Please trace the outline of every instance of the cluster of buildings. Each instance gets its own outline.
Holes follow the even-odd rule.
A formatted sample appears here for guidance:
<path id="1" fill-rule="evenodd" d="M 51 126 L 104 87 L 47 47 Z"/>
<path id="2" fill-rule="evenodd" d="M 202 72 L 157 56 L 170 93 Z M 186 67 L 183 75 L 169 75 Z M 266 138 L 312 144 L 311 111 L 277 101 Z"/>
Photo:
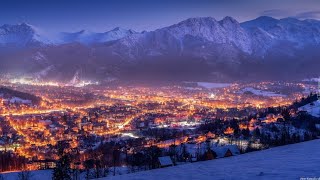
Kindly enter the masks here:
<path id="1" fill-rule="evenodd" d="M 34 94 L 42 98 L 41 103 L 35 104 L 30 100 L 17 97 L 5 97 L 0 95 L 1 137 L 8 137 L 9 141 L 0 140 L 0 149 L 8 150 L 26 158 L 31 162 L 30 169 L 52 168 L 57 157 L 55 145 L 61 140 L 68 141 L 70 145 L 70 151 L 80 154 L 79 161 L 86 158 L 86 151 L 95 149 L 103 142 L 110 142 L 110 140 L 125 140 L 129 138 L 141 139 L 139 145 L 145 147 L 156 145 L 161 148 L 168 148 L 172 145 L 185 145 L 191 155 L 190 159 L 196 160 L 197 154 L 205 154 L 208 150 L 208 141 L 210 141 L 210 149 L 219 157 L 238 154 L 234 146 L 226 146 L 231 143 L 229 138 L 236 130 L 226 123 L 224 124 L 220 134 L 210 133 L 212 134 L 195 133 L 196 129 L 200 126 L 218 119 L 228 122 L 233 119 L 237 120 L 249 118 L 249 115 L 256 114 L 261 108 L 274 105 L 278 106 L 289 102 L 289 97 L 266 97 L 250 93 L 238 94 L 245 86 L 236 84 L 228 87 L 216 89 L 194 88 L 188 88 L 181 86 L 175 86 L 156 88 L 128 87 L 89 87 L 77 88 L 53 86 L 21 86 L 21 90 Z M 175 139 L 160 140 L 153 137 L 143 138 L 143 132 L 150 129 L 162 129 L 183 131 L 185 130 L 190 133 Z M 240 130 L 247 129 L 251 131 L 271 123 L 276 123 L 282 116 L 278 114 L 269 114 L 265 116 L 250 120 L 248 124 L 239 122 Z M 279 84 L 267 84 L 261 83 L 250 86 L 263 89 L 269 86 L 279 86 Z M 241 146 L 245 146 L 249 142 L 240 142 Z"/>

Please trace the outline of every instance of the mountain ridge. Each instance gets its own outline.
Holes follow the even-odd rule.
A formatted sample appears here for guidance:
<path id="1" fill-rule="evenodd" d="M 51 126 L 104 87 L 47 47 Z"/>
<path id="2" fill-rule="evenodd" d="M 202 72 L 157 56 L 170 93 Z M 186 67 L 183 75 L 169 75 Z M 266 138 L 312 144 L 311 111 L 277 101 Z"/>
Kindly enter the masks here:
<path id="1" fill-rule="evenodd" d="M 309 25 L 313 24 L 315 28 L 320 28 L 320 21 L 313 19 L 300 20 L 296 18 L 289 17 L 287 18 L 277 19 L 272 17 L 266 16 L 261 16 L 255 19 L 246 21 L 241 23 L 232 17 L 227 16 L 219 21 L 212 17 L 201 17 L 189 18 L 172 25 L 160 28 L 153 31 L 147 31 L 150 32 L 154 32 L 158 31 L 162 29 L 170 28 L 172 29 L 178 26 L 184 25 L 188 24 L 190 27 L 195 26 L 206 24 L 209 26 L 215 25 L 219 23 L 220 25 L 225 27 L 227 22 L 230 25 L 234 25 L 242 28 L 246 30 L 251 28 L 258 27 L 267 30 L 272 26 L 276 25 L 280 23 L 285 23 L 283 22 L 292 23 L 308 23 Z M 143 34 L 145 31 L 137 32 L 133 30 L 129 29 L 124 29 L 120 27 L 116 27 L 108 31 L 102 32 L 93 32 L 83 29 L 79 31 L 75 32 L 60 32 L 56 35 L 52 37 L 46 37 L 46 39 L 52 38 L 51 41 L 43 42 L 44 43 L 52 44 L 52 42 L 62 41 L 54 38 L 60 39 L 59 34 L 66 34 L 70 35 L 79 34 L 84 34 L 84 33 L 92 35 L 93 34 L 123 33 L 124 35 L 108 40 L 103 41 L 96 39 L 97 42 L 106 42 L 114 40 L 117 40 L 136 33 Z M 4 30 L 7 30 L 6 34 L 10 33 L 10 30 L 8 31 L 11 27 L 11 33 L 15 33 L 20 30 L 22 33 L 35 33 L 32 35 L 39 36 L 44 33 L 38 33 L 36 28 L 32 25 L 27 23 L 21 23 L 19 24 L 15 24 L 13 25 L 9 24 L 5 24 L 0 27 L 0 33 L 1 31 L 0 37 L 4 35 Z M 75 39 L 58 43 L 63 44 L 74 42 L 86 43 L 80 40 L 73 40 Z M 27 30 L 25 29 L 29 29 L 29 32 Z M 25 30 L 25 32 L 22 31 Z"/>
<path id="2" fill-rule="evenodd" d="M 89 78 L 120 77 L 124 74 L 141 73 L 151 74 L 157 71 L 160 74 L 175 74 L 183 72 L 182 68 L 193 73 L 185 72 L 186 78 L 193 76 L 203 75 L 203 71 L 207 73 L 206 77 L 217 78 L 225 77 L 236 78 L 260 77 L 261 73 L 267 76 L 272 73 L 281 77 L 284 73 L 278 66 L 286 62 L 288 72 L 299 72 L 305 75 L 317 75 L 315 68 L 319 64 L 315 59 L 320 56 L 317 50 L 320 45 L 320 20 L 301 20 L 293 18 L 276 19 L 271 17 L 262 16 L 252 20 L 240 23 L 234 18 L 228 16 L 220 20 L 210 17 L 202 17 L 190 18 L 169 26 L 150 31 L 138 32 L 117 27 L 108 31 L 99 33 L 83 30 L 71 33 L 67 32 L 49 38 L 45 38 L 46 33 L 28 24 L 12 25 L 5 25 L 0 27 L 0 56 L 3 60 L 1 69 L 7 72 L 18 72 L 24 74 L 32 74 L 41 72 L 41 78 L 50 77 L 55 74 L 60 77 L 69 77 L 64 74 L 70 74 L 69 80 L 80 69 Z M 8 52 L 9 47 L 14 50 Z M 154 72 L 147 70 L 152 68 Z M 143 74 L 142 77 L 147 77 Z"/>

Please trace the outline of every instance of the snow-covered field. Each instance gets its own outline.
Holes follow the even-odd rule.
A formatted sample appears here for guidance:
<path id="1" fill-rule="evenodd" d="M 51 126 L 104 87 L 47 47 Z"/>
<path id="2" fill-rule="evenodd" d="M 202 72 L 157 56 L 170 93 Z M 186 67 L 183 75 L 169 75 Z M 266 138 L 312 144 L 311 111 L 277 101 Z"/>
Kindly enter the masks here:
<path id="1" fill-rule="evenodd" d="M 32 171 L 30 172 L 30 176 L 31 180 L 43 180 L 52 179 L 52 171 L 50 170 L 39 170 L 37 171 Z M 4 180 L 18 180 L 19 172 L 12 172 L 10 173 L 4 173 L 2 174 L 4 178 Z"/>
<path id="2" fill-rule="evenodd" d="M 245 88 L 239 91 L 239 93 L 251 92 L 252 93 L 259 96 L 272 97 L 284 97 L 287 95 L 280 94 L 274 93 L 276 92 L 267 91 L 259 90 L 254 88 L 248 87 L 246 88 Z"/>
<path id="3" fill-rule="evenodd" d="M 316 78 L 313 78 L 301 80 L 304 82 L 320 82 L 320 77 Z"/>
<path id="4" fill-rule="evenodd" d="M 105 178 L 105 179 L 118 180 L 126 179 L 137 180 L 173 180 L 177 179 L 182 180 L 187 180 L 226 179 L 299 179 L 303 177 L 320 177 L 320 171 L 319 167 L 320 157 L 320 139 L 306 142 L 268 149 L 268 150 L 254 152 L 242 155 L 208 161 L 189 164 L 166 168 L 123 175 Z"/>
<path id="5" fill-rule="evenodd" d="M 209 89 L 219 88 L 223 88 L 231 86 L 231 84 L 227 83 L 218 83 L 202 82 L 197 82 L 197 85 L 201 87 L 203 87 Z"/>
<path id="6" fill-rule="evenodd" d="M 53 170 L 37 170 L 35 171 L 30 171 L 30 180 L 51 180 L 52 178 L 52 176 Z M 4 172 L 6 173 L 1 173 L 4 179 L 5 180 L 19 180 L 19 173 L 21 172 Z M 127 167 L 116 167 L 116 175 L 119 176 L 123 174 L 127 174 L 128 170 Z M 86 178 L 86 172 L 84 171 L 78 176 L 80 177 L 79 180 L 85 180 Z M 91 174 L 93 173 L 91 169 Z M 113 171 L 109 173 L 112 174 Z M 111 176 L 110 174 L 109 176 Z"/>

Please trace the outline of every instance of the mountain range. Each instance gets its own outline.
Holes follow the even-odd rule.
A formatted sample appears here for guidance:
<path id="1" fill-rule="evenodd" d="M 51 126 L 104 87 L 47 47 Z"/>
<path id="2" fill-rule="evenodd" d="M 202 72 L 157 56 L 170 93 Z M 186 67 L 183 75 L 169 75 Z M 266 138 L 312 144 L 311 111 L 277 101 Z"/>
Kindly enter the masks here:
<path id="1" fill-rule="evenodd" d="M 75 75 L 83 79 L 107 80 L 116 78 L 121 79 L 140 79 L 187 80 L 208 79 L 221 80 L 292 79 L 318 76 L 320 74 L 318 70 L 320 53 L 318 49 L 320 45 L 320 21 L 311 19 L 303 20 L 292 18 L 276 19 L 271 17 L 263 16 L 249 21 L 241 23 L 231 17 L 226 17 L 219 21 L 211 17 L 190 18 L 173 25 L 152 31 L 138 32 L 117 27 L 109 31 L 96 33 L 84 30 L 72 33 L 68 32 L 63 32 L 52 35 L 31 25 L 24 23 L 16 25 L 7 25 L 0 26 L 0 70 L 3 75 L 28 76 L 39 80 L 54 79 L 66 81 L 73 79 Z"/>

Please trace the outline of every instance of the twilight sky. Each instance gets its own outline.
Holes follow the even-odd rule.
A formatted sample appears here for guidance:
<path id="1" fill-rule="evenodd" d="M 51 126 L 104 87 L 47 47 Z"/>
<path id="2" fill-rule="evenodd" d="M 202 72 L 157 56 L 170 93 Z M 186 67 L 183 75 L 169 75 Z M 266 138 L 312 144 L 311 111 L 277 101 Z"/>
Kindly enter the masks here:
<path id="1" fill-rule="evenodd" d="M 219 20 L 226 16 L 231 16 L 241 22 L 255 18 L 262 15 L 266 15 L 278 18 L 291 16 L 303 19 L 309 18 L 320 19 L 320 0 L 0 0 L 0 24 L 14 24 L 26 22 L 51 32 L 64 31 L 78 31 L 83 29 L 100 32 L 106 31 L 118 26 L 125 28 L 130 28 L 138 31 L 145 30 L 152 30 L 173 24 L 190 17 L 196 17 L 211 16 Z"/>

